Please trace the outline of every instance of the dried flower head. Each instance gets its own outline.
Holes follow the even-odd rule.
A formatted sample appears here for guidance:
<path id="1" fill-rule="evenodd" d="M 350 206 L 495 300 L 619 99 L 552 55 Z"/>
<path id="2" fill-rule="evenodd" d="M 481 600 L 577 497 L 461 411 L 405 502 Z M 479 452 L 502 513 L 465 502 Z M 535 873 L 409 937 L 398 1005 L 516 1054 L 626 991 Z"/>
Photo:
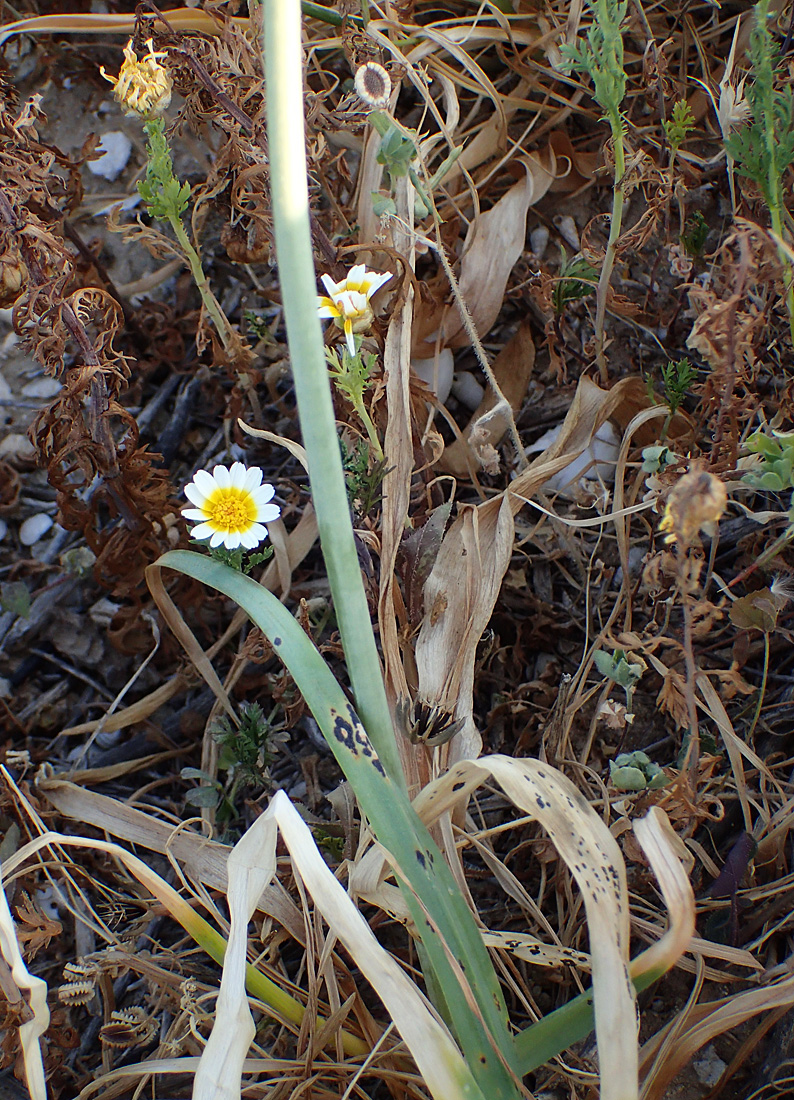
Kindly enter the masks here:
<path id="1" fill-rule="evenodd" d="M 658 529 L 666 534 L 665 542 L 669 544 L 678 541 L 686 548 L 694 543 L 701 529 L 711 532 L 723 514 L 727 504 L 727 493 L 723 481 L 706 471 L 696 469 L 686 474 L 678 481 L 669 494 L 662 519 Z"/>
<path id="2" fill-rule="evenodd" d="M 108 75 L 103 67 L 99 69 L 104 78 L 114 85 L 114 95 L 126 114 L 137 114 L 147 119 L 162 114 L 170 104 L 172 89 L 172 79 L 170 73 L 159 61 L 168 55 L 162 51 L 155 52 L 151 40 L 146 41 L 146 53 L 142 60 L 138 60 L 130 39 L 124 49 L 124 60 L 118 78 Z"/>
<path id="3" fill-rule="evenodd" d="M 385 107 L 389 102 L 392 89 L 391 80 L 387 71 L 383 66 L 375 62 L 369 61 L 359 67 L 355 75 L 355 89 L 361 100 L 374 107 Z"/>
<path id="4" fill-rule="evenodd" d="M 276 491 L 273 486 L 262 482 L 262 471 L 257 467 L 246 468 L 242 463 L 237 462 L 229 469 L 221 465 L 216 465 L 211 476 L 207 471 L 198 471 L 192 482 L 185 487 L 185 494 L 195 507 L 182 509 L 182 514 L 189 520 L 201 521 L 190 533 L 194 539 L 202 540 L 209 539 L 212 549 L 224 545 L 229 551 L 239 548 L 252 549 L 265 539 L 268 533 L 265 523 L 274 521 L 280 514 L 280 507 L 270 503 Z"/>
<path id="5" fill-rule="evenodd" d="M 322 281 L 329 296 L 319 296 L 318 311 L 320 318 L 333 318 L 338 327 L 344 331 L 350 355 L 356 355 L 354 334 L 366 331 L 370 326 L 374 317 L 370 302 L 377 290 L 392 278 L 392 274 L 367 271 L 366 266 L 362 264 L 353 267 L 345 279 L 335 284 L 329 275 L 322 275 Z"/>

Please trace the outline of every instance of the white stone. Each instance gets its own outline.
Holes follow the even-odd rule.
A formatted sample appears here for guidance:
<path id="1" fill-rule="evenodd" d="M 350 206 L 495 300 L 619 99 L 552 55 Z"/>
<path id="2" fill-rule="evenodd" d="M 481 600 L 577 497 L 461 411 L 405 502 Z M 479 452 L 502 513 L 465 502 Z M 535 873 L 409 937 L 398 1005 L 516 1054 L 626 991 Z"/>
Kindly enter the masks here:
<path id="1" fill-rule="evenodd" d="M 437 357 L 425 359 L 411 359 L 411 366 L 415 372 L 434 392 L 441 403 L 445 402 L 451 390 L 454 370 L 454 357 L 450 348 L 442 348 Z M 433 337 L 429 337 L 427 343 L 432 343 Z"/>
<path id="2" fill-rule="evenodd" d="M 701 1083 L 708 1088 L 712 1088 L 719 1080 L 727 1067 L 725 1062 L 718 1056 L 712 1044 L 704 1048 L 692 1062 L 692 1068 Z"/>
<path id="3" fill-rule="evenodd" d="M 35 453 L 35 449 L 33 445 L 26 436 L 19 433 L 10 433 L 0 440 L 0 458 L 11 456 L 15 456 L 27 458 L 32 458 Z"/>
<path id="4" fill-rule="evenodd" d="M 485 391 L 483 387 L 470 371 L 462 371 L 454 375 L 451 392 L 462 405 L 472 411 L 478 408 L 483 398 Z"/>
<path id="5" fill-rule="evenodd" d="M 115 180 L 125 168 L 129 160 L 132 149 L 132 143 L 125 133 L 121 131 L 109 131 L 102 135 L 98 148 L 103 154 L 98 159 L 88 162 L 88 168 L 91 173 L 111 181 Z"/>
<path id="6" fill-rule="evenodd" d="M 547 227 L 542 224 L 531 231 L 530 236 L 530 244 L 533 255 L 538 259 L 542 259 L 548 245 L 550 233 Z"/>
<path id="7" fill-rule="evenodd" d="M 28 547 L 32 546 L 40 540 L 52 527 L 54 522 L 52 518 L 45 513 L 40 513 L 30 517 L 23 522 L 19 530 L 19 537 L 22 545 Z"/>
<path id="8" fill-rule="evenodd" d="M 556 215 L 552 220 L 559 233 L 568 244 L 578 253 L 580 246 L 580 242 L 578 230 L 575 222 L 572 216 L 568 215 Z"/>
<path id="9" fill-rule="evenodd" d="M 34 398 L 48 399 L 53 397 L 60 392 L 62 385 L 54 378 L 46 375 L 37 378 L 25 385 L 21 391 L 24 396 Z"/>
<path id="10" fill-rule="evenodd" d="M 543 488 L 548 493 L 564 492 L 571 489 L 576 482 L 596 478 L 607 484 L 614 483 L 616 464 L 620 446 L 620 439 L 617 432 L 610 422 L 606 421 L 595 433 L 588 448 L 568 465 L 545 482 Z M 558 438 L 562 424 L 547 432 L 526 449 L 527 455 L 541 453 L 548 449 Z"/>

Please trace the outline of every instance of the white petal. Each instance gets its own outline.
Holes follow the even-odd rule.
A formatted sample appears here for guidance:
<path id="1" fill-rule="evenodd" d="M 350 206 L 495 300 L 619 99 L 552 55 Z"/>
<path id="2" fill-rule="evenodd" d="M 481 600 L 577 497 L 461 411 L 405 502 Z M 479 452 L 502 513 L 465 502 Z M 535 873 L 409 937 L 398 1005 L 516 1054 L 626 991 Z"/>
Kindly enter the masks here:
<path id="1" fill-rule="evenodd" d="M 329 274 L 325 274 L 320 278 L 327 291 L 329 297 L 333 298 L 338 288 L 343 287 L 344 283 L 336 284 Z"/>
<path id="2" fill-rule="evenodd" d="M 345 333 L 348 350 L 351 356 L 356 356 L 356 351 L 355 338 L 352 329 L 352 325 L 348 330 L 347 326 L 350 322 L 346 322 Z"/>
<path id="3" fill-rule="evenodd" d="M 224 541 L 226 548 L 233 550 L 238 548 L 241 543 L 241 534 L 238 532 L 228 532 L 225 536 Z"/>
<path id="4" fill-rule="evenodd" d="M 215 529 L 210 523 L 203 523 L 191 529 L 190 533 L 191 537 L 198 540 L 205 540 L 216 534 Z"/>
<path id="5" fill-rule="evenodd" d="M 358 283 L 364 281 L 367 277 L 367 271 L 365 263 L 358 265 L 354 265 L 348 274 L 347 279 L 348 283 Z"/>
<path id="6" fill-rule="evenodd" d="M 265 483 L 250 490 L 252 496 L 257 506 L 266 504 L 272 499 L 275 494 L 275 489 L 273 485 L 269 483 Z"/>
<path id="7" fill-rule="evenodd" d="M 229 488 L 231 483 L 230 473 L 227 467 L 220 465 L 216 465 L 213 470 L 213 477 L 217 487 L 225 489 Z"/>
<path id="8" fill-rule="evenodd" d="M 216 548 L 225 542 L 226 537 L 225 533 L 217 530 L 213 532 L 210 542 L 210 548 Z"/>
<path id="9" fill-rule="evenodd" d="M 255 497 L 262 482 L 262 472 L 261 468 L 255 466 L 247 469 L 246 477 L 241 487 Z"/>
<path id="10" fill-rule="evenodd" d="M 189 501 L 197 507 L 203 509 L 206 505 L 208 494 L 204 493 L 194 481 L 185 486 L 184 492 Z M 209 482 L 214 486 L 211 477 Z"/>
<path id="11" fill-rule="evenodd" d="M 257 509 L 257 521 L 261 523 L 273 522 L 279 518 L 281 510 L 278 505 L 269 505 L 267 504 Z"/>
<path id="12" fill-rule="evenodd" d="M 234 462 L 230 469 L 230 484 L 235 488 L 240 489 L 244 489 L 247 473 L 247 468 L 242 462 Z"/>
<path id="13" fill-rule="evenodd" d="M 384 273 L 370 272 L 368 276 L 366 287 L 368 295 L 371 296 L 375 294 L 377 290 L 392 278 L 392 273 Z"/>
<path id="14" fill-rule="evenodd" d="M 181 514 L 189 521 L 206 521 L 206 511 L 199 508 L 187 508 L 181 510 Z"/>
<path id="15" fill-rule="evenodd" d="M 192 483 L 205 498 L 210 496 L 217 489 L 217 485 L 211 475 L 206 470 L 201 470 L 196 473 Z M 195 497 L 188 497 L 195 502 Z"/>
<path id="16" fill-rule="evenodd" d="M 241 534 L 241 543 L 247 549 L 252 549 L 261 543 L 267 536 L 267 528 L 260 524 L 254 523 L 249 530 Z"/>

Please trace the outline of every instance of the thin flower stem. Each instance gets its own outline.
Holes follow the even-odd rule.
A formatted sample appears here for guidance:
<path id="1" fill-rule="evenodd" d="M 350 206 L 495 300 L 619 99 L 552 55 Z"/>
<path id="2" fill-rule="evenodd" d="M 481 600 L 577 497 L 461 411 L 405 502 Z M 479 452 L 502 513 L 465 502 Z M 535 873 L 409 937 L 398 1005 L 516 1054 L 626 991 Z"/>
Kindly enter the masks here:
<path id="1" fill-rule="evenodd" d="M 770 635 L 768 631 L 764 631 L 764 658 L 762 680 L 759 691 L 757 703 L 751 725 L 746 735 L 745 740 L 748 744 L 752 744 L 752 738 L 760 717 L 764 701 L 767 683 L 769 667 L 770 645 Z"/>
<path id="2" fill-rule="evenodd" d="M 613 202 L 608 243 L 600 275 L 597 292 L 595 330 L 596 338 L 596 354 L 602 385 L 608 381 L 606 361 L 604 355 L 604 329 L 607 297 L 616 255 L 617 245 L 620 235 L 624 202 L 625 151 L 623 141 L 623 125 L 622 120 L 618 114 L 617 119 L 611 120 L 615 163 L 614 168 Z"/>
<path id="3" fill-rule="evenodd" d="M 182 249 L 191 271 L 192 276 L 207 311 L 214 324 L 225 350 L 232 351 L 234 339 L 227 321 L 211 289 L 198 254 L 190 241 L 181 219 L 174 216 L 169 216 L 168 220 Z"/>

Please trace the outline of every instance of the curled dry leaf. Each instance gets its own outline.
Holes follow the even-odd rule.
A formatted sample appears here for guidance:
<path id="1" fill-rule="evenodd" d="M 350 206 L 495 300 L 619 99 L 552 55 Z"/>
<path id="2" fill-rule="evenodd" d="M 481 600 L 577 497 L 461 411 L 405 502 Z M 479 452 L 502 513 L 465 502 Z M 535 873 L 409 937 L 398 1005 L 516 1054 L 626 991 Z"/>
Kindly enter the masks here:
<path id="1" fill-rule="evenodd" d="M 588 448 L 597 429 L 610 417 L 620 422 L 625 415 L 622 405 L 625 396 L 636 397 L 635 379 L 623 379 L 608 392 L 599 388 L 591 379 L 582 377 L 557 439 L 518 476 L 507 491 L 479 506 L 462 508 L 446 535 L 424 591 L 425 616 L 415 645 L 419 700 L 439 708 L 464 720 L 463 732 L 450 743 L 450 761 L 474 757 L 480 752 L 481 740 L 472 720 L 472 696 L 476 647 L 492 613 L 513 549 L 513 517 L 550 477 L 566 467 Z"/>
<path id="2" fill-rule="evenodd" d="M 543 158 L 533 154 L 521 157 L 520 162 L 524 169 L 524 177 L 511 187 L 491 209 L 475 218 L 466 241 L 459 277 L 460 293 L 481 339 L 491 329 L 502 306 L 509 276 L 524 248 L 527 210 L 548 192 L 555 178 L 556 160 L 550 147 Z M 436 307 L 438 314 L 438 323 L 420 324 L 416 327 L 428 331 L 438 330 L 443 325 L 444 345 L 453 348 L 469 346 L 470 342 L 457 308 L 448 311 L 442 303 Z M 414 344 L 413 357 L 430 358 L 435 352 L 435 343 L 426 342 L 424 346 Z"/>

